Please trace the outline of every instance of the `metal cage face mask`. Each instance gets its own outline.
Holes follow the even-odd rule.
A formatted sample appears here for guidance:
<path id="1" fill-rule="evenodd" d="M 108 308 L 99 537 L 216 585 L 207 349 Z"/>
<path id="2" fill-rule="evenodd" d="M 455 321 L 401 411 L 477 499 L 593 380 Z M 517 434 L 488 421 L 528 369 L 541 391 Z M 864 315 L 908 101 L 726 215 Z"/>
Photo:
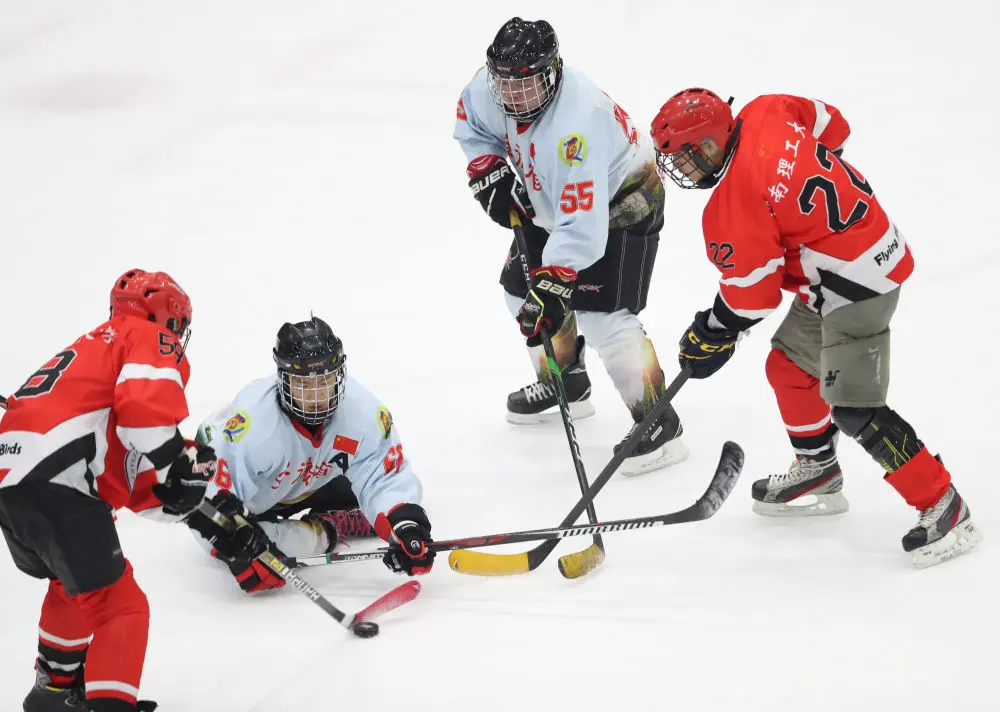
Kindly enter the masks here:
<path id="1" fill-rule="evenodd" d="M 717 180 L 713 180 L 721 170 L 708 163 L 704 157 L 699 147 L 695 147 L 685 144 L 682 151 L 670 154 L 657 153 L 656 162 L 661 176 L 670 178 L 679 187 L 687 189 L 708 188 L 715 184 Z"/>
<path id="2" fill-rule="evenodd" d="M 555 97 L 558 72 L 554 65 L 527 77 L 514 78 L 499 76 L 490 71 L 488 72 L 488 87 L 495 103 L 505 115 L 521 123 L 527 123 L 539 117 Z"/>
<path id="3" fill-rule="evenodd" d="M 305 375 L 296 374 L 283 370 L 279 371 L 279 391 L 282 402 L 290 414 L 305 425 L 320 425 L 329 418 L 344 399 L 346 390 L 346 359 L 341 358 L 338 366 L 322 373 Z"/>

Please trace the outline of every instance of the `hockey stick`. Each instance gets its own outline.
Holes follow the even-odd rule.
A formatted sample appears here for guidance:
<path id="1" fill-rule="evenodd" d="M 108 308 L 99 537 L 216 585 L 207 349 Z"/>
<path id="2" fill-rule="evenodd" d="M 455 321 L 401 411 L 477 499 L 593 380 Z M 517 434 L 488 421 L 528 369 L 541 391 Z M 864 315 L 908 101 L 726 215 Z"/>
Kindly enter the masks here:
<path id="1" fill-rule="evenodd" d="M 685 368 L 674 378 L 650 412 L 635 428 L 602 471 L 591 487 L 563 520 L 560 526 L 572 525 L 588 503 L 592 501 L 611 478 L 625 459 L 630 456 L 643 436 L 662 415 L 690 375 L 690 369 Z M 527 552 L 512 554 L 498 554 L 487 552 L 456 550 L 449 557 L 449 564 L 454 571 L 478 575 L 505 575 L 523 573 L 536 569 L 545 559 L 555 546 L 556 542 L 548 541 Z"/>
<path id="2" fill-rule="evenodd" d="M 355 625 L 364 622 L 370 622 L 377 617 L 415 599 L 419 593 L 421 587 L 418 581 L 409 581 L 393 589 L 368 606 L 353 614 L 348 614 L 338 608 L 307 582 L 293 571 L 294 563 L 290 564 L 274 555 L 269 551 L 264 551 L 257 559 L 317 605 L 341 625 L 355 633 Z M 203 500 L 196 510 L 227 532 L 233 532 L 241 526 L 247 526 L 246 522 L 240 522 L 238 517 L 235 521 L 223 515 L 207 501 Z"/>
<path id="3" fill-rule="evenodd" d="M 436 551 L 456 551 L 476 548 L 543 540 L 557 541 L 567 537 L 646 528 L 700 521 L 711 517 L 719 510 L 731 492 L 741 472 L 744 461 L 744 452 L 737 443 L 727 441 L 723 446 L 719 462 L 707 489 L 695 503 L 687 508 L 666 514 L 618 520 L 595 524 L 573 525 L 439 541 L 430 544 L 430 548 Z M 388 552 L 388 547 L 372 551 L 334 553 L 319 557 L 311 557 L 299 560 L 293 559 L 286 562 L 290 567 L 304 563 L 315 565 L 353 561 L 380 559 Z M 585 505 L 581 502 L 574 518 L 582 512 Z"/>
<path id="4" fill-rule="evenodd" d="M 0 409 L 5 410 L 6 410 L 8 405 L 7 400 L 4 396 L 0 396 Z"/>
<path id="5" fill-rule="evenodd" d="M 576 475 L 582 495 L 586 495 L 589 484 L 580 452 L 572 416 L 570 412 L 561 371 L 557 363 L 551 336 L 548 327 L 543 324 L 541 328 L 541 338 L 552 383 L 554 388 Z M 578 578 L 592 571 L 604 561 L 605 552 L 601 535 L 595 533 L 593 544 L 584 550 L 560 557 L 558 564 L 560 573 L 567 578 Z M 527 244 L 519 212 L 512 206 L 509 210 L 509 217 L 514 234 L 527 289 L 531 290 L 531 280 L 529 266 L 527 260 Z M 589 522 L 594 525 L 597 521 L 597 516 L 592 500 L 585 506 Z M 541 560 L 544 560 L 555 547 L 555 543 L 546 543 L 547 550 Z M 523 573 L 526 571 L 512 571 L 508 573 Z"/>

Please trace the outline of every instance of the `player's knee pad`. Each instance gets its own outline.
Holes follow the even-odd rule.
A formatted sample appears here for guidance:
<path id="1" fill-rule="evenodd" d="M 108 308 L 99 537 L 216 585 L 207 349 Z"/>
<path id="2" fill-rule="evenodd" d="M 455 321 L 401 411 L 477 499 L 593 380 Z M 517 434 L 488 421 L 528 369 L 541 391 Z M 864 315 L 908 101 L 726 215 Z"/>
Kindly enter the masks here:
<path id="1" fill-rule="evenodd" d="M 834 406 L 832 410 L 832 418 L 839 428 L 855 440 L 888 472 L 893 472 L 898 469 L 920 451 L 923 447 L 912 426 L 891 409 L 886 406 L 870 408 L 860 408 L 841 406 Z"/>
<path id="2" fill-rule="evenodd" d="M 807 389 L 813 387 L 818 380 L 808 373 L 790 359 L 785 352 L 777 348 L 772 348 L 765 362 L 765 372 L 769 383 L 774 390 L 793 388 L 794 389 Z"/>
<path id="3" fill-rule="evenodd" d="M 861 408 L 841 406 L 834 406 L 831 411 L 832 419 L 841 431 L 850 437 L 857 439 L 858 434 L 862 434 L 875 417 L 877 408 Z"/>
<path id="4" fill-rule="evenodd" d="M 114 619 L 128 617 L 143 625 L 148 625 L 150 610 L 147 597 L 135 581 L 131 565 L 127 562 L 125 572 L 116 582 L 99 590 L 82 594 L 77 597 L 82 613 L 86 616 L 92 628 L 96 628 Z"/>

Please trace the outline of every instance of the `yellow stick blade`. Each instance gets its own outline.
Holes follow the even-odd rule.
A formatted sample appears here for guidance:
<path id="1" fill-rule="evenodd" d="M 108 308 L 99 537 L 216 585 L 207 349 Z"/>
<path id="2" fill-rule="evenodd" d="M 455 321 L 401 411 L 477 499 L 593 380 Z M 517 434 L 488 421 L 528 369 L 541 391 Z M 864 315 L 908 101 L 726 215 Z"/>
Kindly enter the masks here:
<path id="1" fill-rule="evenodd" d="M 466 549 L 459 549 L 451 552 L 449 556 L 449 565 L 454 571 L 465 574 L 483 576 L 498 576 L 522 574 L 530 571 L 527 553 L 507 554 L 487 553 Z"/>
<path id="2" fill-rule="evenodd" d="M 605 553 L 596 543 L 586 549 L 559 557 L 559 570 L 565 578 L 572 579 L 582 577 L 595 569 L 604 561 Z"/>

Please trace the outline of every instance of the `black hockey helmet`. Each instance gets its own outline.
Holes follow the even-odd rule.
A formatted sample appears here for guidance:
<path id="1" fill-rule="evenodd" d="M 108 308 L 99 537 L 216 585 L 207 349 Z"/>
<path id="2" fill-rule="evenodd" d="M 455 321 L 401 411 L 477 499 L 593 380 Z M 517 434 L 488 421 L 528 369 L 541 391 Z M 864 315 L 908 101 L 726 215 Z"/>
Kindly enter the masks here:
<path id="1" fill-rule="evenodd" d="M 279 398 L 282 408 L 292 417 L 307 425 L 317 425 L 326 421 L 343 400 L 346 387 L 346 359 L 342 342 L 333 332 L 330 326 L 320 318 L 311 315 L 310 320 L 296 323 L 285 323 L 279 329 L 273 351 L 273 357 L 277 365 Z"/>
<path id="2" fill-rule="evenodd" d="M 489 88 L 495 103 L 506 115 L 522 123 L 530 122 L 542 114 L 555 97 L 562 74 L 562 67 L 557 36 L 552 26 L 545 20 L 527 21 L 515 16 L 501 27 L 487 51 L 487 64 Z"/>

